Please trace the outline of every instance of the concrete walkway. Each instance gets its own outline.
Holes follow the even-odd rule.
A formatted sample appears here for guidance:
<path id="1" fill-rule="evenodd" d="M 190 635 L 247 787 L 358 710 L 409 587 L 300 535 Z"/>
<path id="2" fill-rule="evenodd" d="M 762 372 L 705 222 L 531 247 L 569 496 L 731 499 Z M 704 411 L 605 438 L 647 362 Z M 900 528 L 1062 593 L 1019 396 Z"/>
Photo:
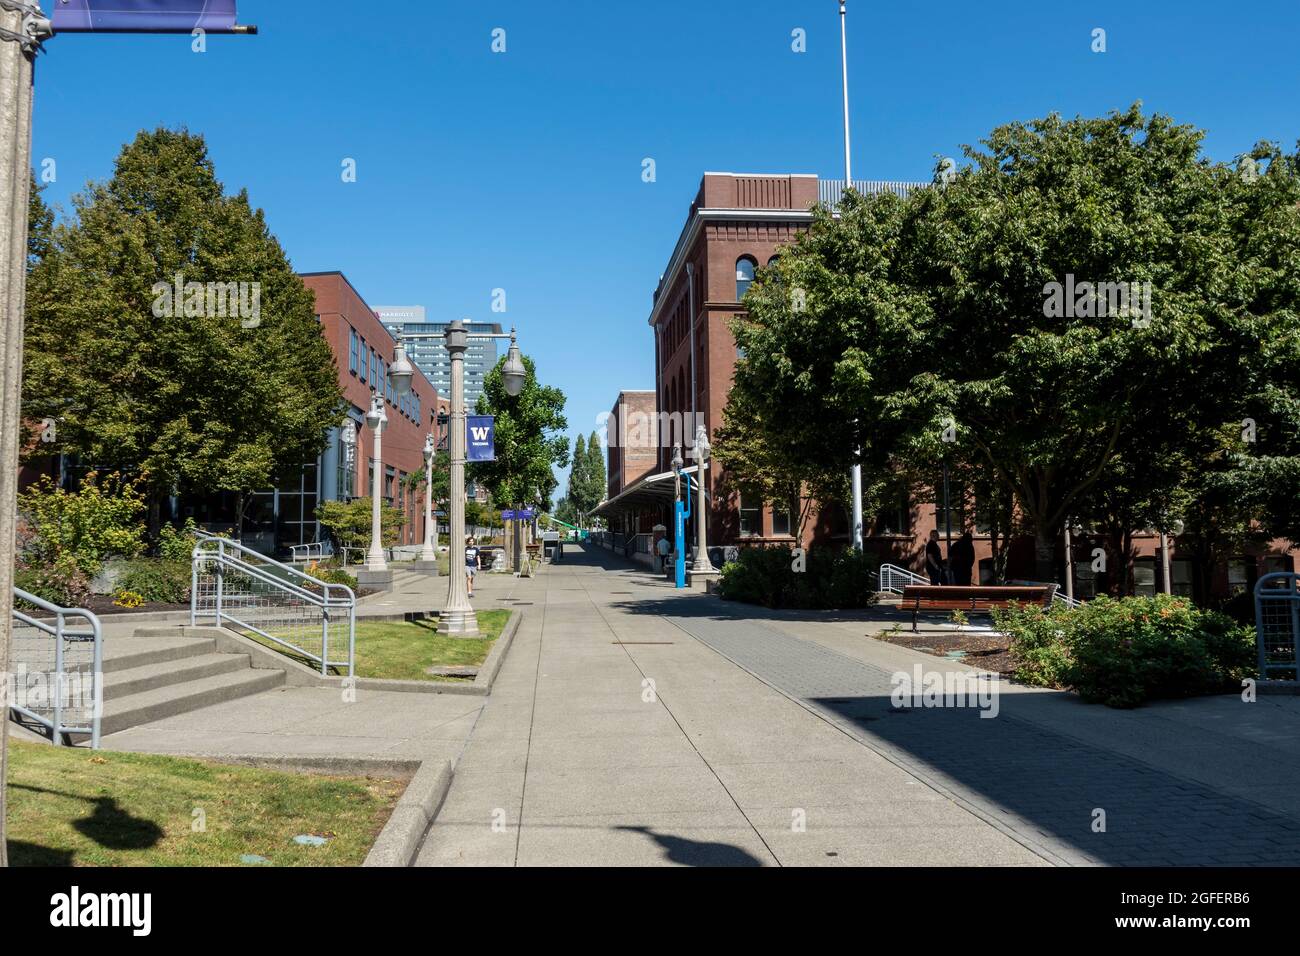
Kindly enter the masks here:
<path id="1" fill-rule="evenodd" d="M 642 571 L 606 569 L 604 556 L 571 551 L 566 560 L 514 592 L 528 614 L 456 769 L 452 789 L 418 857 L 421 865 L 647 865 L 902 864 L 1043 865 L 1042 857 L 729 660 L 657 612 L 717 603 L 697 596 L 683 597 Z"/>
<path id="2" fill-rule="evenodd" d="M 676 592 L 665 583 L 602 552 L 575 554 L 514 593 L 530 612 L 458 763 L 451 792 L 418 857 L 422 865 L 781 864 L 987 865 L 1290 864 L 1300 863 L 1300 709 L 1297 698 L 1267 698 L 1249 705 L 1232 696 L 1154 705 L 1129 712 L 1085 705 L 1069 694 L 1000 685 L 998 717 L 988 720 L 971 708 L 892 707 L 891 676 L 920 664 L 925 671 L 969 670 L 952 662 L 868 638 L 896 620 L 884 611 L 838 614 L 784 614 Z"/>

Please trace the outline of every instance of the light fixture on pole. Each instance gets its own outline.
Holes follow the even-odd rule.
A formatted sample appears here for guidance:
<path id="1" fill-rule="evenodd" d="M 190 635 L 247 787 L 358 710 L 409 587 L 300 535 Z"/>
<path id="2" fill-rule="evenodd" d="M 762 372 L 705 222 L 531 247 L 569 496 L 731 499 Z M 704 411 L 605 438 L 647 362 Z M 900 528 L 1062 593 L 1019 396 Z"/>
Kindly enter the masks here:
<path id="1" fill-rule="evenodd" d="M 393 361 L 388 370 L 388 376 L 397 395 L 405 395 L 411 391 L 414 372 L 414 368 L 407 356 L 405 346 L 399 343 L 396 347 Z"/>
<path id="2" fill-rule="evenodd" d="M 424 543 L 421 555 L 421 562 L 432 562 L 432 569 L 436 574 L 436 530 L 433 520 L 432 496 L 433 492 L 433 471 L 435 448 L 434 434 L 430 432 L 426 436 L 424 448 L 426 493 L 425 498 L 425 530 Z"/>
<path id="3" fill-rule="evenodd" d="M 516 331 L 513 326 L 510 333 L 511 344 L 508 350 L 507 357 L 502 369 L 503 383 L 505 390 L 509 396 L 516 397 L 520 394 L 526 379 L 526 368 L 522 360 L 521 354 L 516 342 Z"/>
<path id="4" fill-rule="evenodd" d="M 371 490 L 372 506 L 372 521 L 370 546 L 367 554 L 366 571 L 372 574 L 388 574 L 388 566 L 383 552 L 381 516 L 383 471 L 382 446 L 382 436 L 387 419 L 383 396 L 377 393 L 372 396 L 371 408 L 366 416 L 367 424 L 373 429 L 374 435 L 372 486 Z"/>
<path id="5" fill-rule="evenodd" d="M 697 495 L 696 511 L 697 539 L 696 555 L 691 572 L 698 574 L 718 573 L 708 557 L 706 535 L 706 516 L 704 480 L 704 471 L 711 449 L 705 426 L 701 423 L 697 428 L 694 447 L 697 469 L 696 473 Z"/>

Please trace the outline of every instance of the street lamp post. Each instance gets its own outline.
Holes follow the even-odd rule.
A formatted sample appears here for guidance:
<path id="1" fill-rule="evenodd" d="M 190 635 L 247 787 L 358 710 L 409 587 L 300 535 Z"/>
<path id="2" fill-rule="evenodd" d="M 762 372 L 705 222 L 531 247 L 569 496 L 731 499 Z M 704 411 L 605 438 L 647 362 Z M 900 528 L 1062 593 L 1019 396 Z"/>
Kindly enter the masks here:
<path id="1" fill-rule="evenodd" d="M 419 560 L 414 563 L 413 568 L 435 576 L 438 574 L 436 546 L 437 538 L 436 526 L 433 520 L 432 487 L 434 459 L 436 445 L 433 432 L 426 434 L 424 449 L 425 473 L 425 507 L 424 511 L 425 523 L 424 541 Z"/>
<path id="2" fill-rule="evenodd" d="M 374 431 L 373 468 L 371 485 L 372 513 L 371 539 L 365 569 L 369 574 L 382 576 L 390 574 L 382 547 L 382 527 L 381 514 L 383 473 L 382 444 L 382 433 L 387 422 L 387 418 L 382 395 L 376 394 L 372 396 L 371 408 L 365 419 Z"/>
<path id="3" fill-rule="evenodd" d="M 712 564 L 707 554 L 705 492 L 703 479 L 705 466 L 711 451 L 706 428 L 701 424 L 696 427 L 695 446 L 697 497 L 696 512 L 697 534 L 696 556 L 692 566 L 692 574 L 716 574 L 717 570 Z"/>
<path id="4" fill-rule="evenodd" d="M 504 388 L 509 396 L 517 396 L 523 388 L 526 372 L 513 328 L 509 334 L 470 333 L 462 320 L 454 320 L 448 324 L 442 336 L 451 361 L 450 429 L 449 442 L 449 522 L 450 526 L 448 599 L 440 617 L 439 632 L 458 637 L 476 637 L 478 633 L 477 620 L 469 600 L 465 570 L 465 507 L 466 411 L 464 393 L 464 355 L 470 338 L 510 339 L 511 344 L 502 371 Z M 403 394 L 410 390 L 414 370 L 406 356 L 405 344 L 399 344 L 390 374 L 397 392 Z M 433 333 L 403 334 L 402 339 L 411 340 L 434 337 Z"/>
<path id="5" fill-rule="evenodd" d="M 344 419 L 340 426 L 340 438 L 342 445 L 344 466 L 343 471 L 347 479 L 347 487 L 341 490 L 346 500 L 353 498 L 356 492 L 355 481 L 355 469 L 357 440 L 355 427 L 351 417 Z"/>

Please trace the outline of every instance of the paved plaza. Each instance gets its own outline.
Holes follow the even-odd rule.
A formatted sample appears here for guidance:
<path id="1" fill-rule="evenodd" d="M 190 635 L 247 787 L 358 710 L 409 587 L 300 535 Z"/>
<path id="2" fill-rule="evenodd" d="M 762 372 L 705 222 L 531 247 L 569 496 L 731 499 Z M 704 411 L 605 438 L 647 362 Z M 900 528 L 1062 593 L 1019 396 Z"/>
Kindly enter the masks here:
<path id="1" fill-rule="evenodd" d="M 1295 770 L 1300 711 L 1295 697 L 1265 697 L 1250 705 L 1231 695 L 1120 711 L 1082 704 L 1072 695 L 1003 685 L 998 716 L 989 720 L 970 707 L 892 707 L 890 675 L 921 665 L 927 670 L 966 670 L 955 663 L 868 638 L 893 623 L 887 610 L 835 615 L 770 612 L 674 590 L 660 579 L 602 552 L 571 549 L 566 561 L 517 586 L 508 602 L 527 615 L 492 694 L 475 720 L 444 806 L 418 857 L 421 865 L 691 864 L 696 865 L 1112 865 L 1300 863 L 1300 792 Z"/>

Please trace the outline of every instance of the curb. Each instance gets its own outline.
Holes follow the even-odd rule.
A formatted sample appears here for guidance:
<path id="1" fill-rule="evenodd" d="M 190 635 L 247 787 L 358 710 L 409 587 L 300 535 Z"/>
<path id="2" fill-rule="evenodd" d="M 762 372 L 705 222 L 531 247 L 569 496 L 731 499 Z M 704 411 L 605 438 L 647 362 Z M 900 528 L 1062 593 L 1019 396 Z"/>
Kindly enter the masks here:
<path id="1" fill-rule="evenodd" d="M 421 764 L 363 862 L 363 867 L 408 867 L 413 862 L 425 833 L 436 817 L 450 787 L 452 776 L 451 762 L 445 761 L 429 761 Z"/>
<path id="2" fill-rule="evenodd" d="M 488 695 L 523 618 L 523 612 L 512 609 L 510 618 L 505 629 L 493 646 L 475 678 L 472 686 L 475 690 Z"/>

